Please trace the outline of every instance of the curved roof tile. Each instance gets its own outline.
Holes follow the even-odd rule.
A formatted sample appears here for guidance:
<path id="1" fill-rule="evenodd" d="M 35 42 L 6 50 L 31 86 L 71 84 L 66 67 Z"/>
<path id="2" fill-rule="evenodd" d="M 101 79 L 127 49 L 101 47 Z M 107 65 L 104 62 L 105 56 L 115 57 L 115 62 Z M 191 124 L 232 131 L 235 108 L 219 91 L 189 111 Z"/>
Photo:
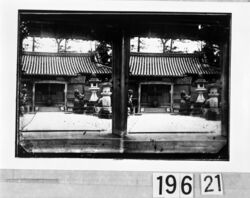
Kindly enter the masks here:
<path id="1" fill-rule="evenodd" d="M 130 56 L 129 66 L 130 68 L 130 75 L 135 76 L 183 76 L 187 74 L 220 74 L 220 72 L 209 66 L 200 62 L 199 55 L 193 54 L 168 54 L 146 53 L 131 53 Z M 91 61 L 90 54 L 63 53 L 61 54 L 55 53 L 51 53 L 25 52 L 22 56 L 22 69 L 25 74 L 34 75 L 61 75 L 72 76 L 76 75 L 80 73 L 89 74 L 93 73 L 100 74 L 112 74 L 112 68 L 95 63 Z"/>

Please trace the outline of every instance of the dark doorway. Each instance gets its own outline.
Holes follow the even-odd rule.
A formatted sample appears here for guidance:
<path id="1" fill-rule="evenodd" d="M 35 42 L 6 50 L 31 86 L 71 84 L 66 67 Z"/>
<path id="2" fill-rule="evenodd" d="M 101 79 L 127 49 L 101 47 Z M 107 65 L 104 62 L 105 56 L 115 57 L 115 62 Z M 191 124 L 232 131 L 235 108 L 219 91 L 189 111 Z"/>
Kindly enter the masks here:
<path id="1" fill-rule="evenodd" d="M 166 108 L 170 108 L 171 106 L 171 92 L 170 94 L 171 89 L 171 85 L 165 84 L 142 84 L 141 87 L 141 107 L 142 107 L 144 112 L 166 112 Z"/>
<path id="2" fill-rule="evenodd" d="M 63 84 L 42 83 L 41 83 L 39 83 L 35 85 L 35 106 L 42 107 L 59 107 L 64 105 L 65 99 L 64 93 L 65 85 Z"/>

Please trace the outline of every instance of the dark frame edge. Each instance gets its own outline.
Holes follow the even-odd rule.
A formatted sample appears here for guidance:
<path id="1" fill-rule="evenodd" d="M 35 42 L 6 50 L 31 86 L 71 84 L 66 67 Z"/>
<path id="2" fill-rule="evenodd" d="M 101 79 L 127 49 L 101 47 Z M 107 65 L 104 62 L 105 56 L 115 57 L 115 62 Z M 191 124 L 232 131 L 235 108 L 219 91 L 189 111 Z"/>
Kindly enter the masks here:
<path id="1" fill-rule="evenodd" d="M 18 17 L 17 38 L 17 57 L 17 65 L 16 82 L 16 112 L 15 119 L 16 117 L 15 127 L 16 131 L 15 132 L 15 157 L 19 157 L 19 149 L 20 151 L 19 144 L 19 134 L 18 136 L 19 130 L 20 121 L 19 116 L 19 106 L 20 100 L 19 96 L 20 86 L 20 68 L 19 66 L 21 62 L 21 58 L 20 53 L 22 53 L 22 47 L 21 43 L 22 43 L 20 28 L 21 16 L 21 12 L 22 11 L 18 10 Z"/>
<path id="2" fill-rule="evenodd" d="M 20 122 L 19 117 L 20 112 L 19 111 L 19 106 L 20 100 L 19 96 L 20 88 L 20 83 L 21 69 L 20 69 L 22 48 L 22 42 L 20 26 L 21 19 L 21 15 L 26 13 L 27 11 L 30 15 L 34 10 L 18 10 L 18 23 L 17 34 L 18 32 L 17 41 L 17 69 L 16 78 L 17 76 L 16 83 L 16 116 L 15 114 L 16 119 L 15 128 L 16 128 L 15 135 L 15 157 L 28 158 L 36 157 L 40 158 L 47 157 L 49 158 L 54 157 L 58 158 L 63 157 L 72 158 L 67 154 L 49 153 L 45 154 L 41 153 L 26 153 L 19 144 L 19 134 L 18 136 Z M 231 72 L 231 49 L 232 27 L 232 13 L 212 13 L 213 15 L 220 14 L 220 16 L 228 16 L 230 25 L 229 36 L 227 40 L 228 44 L 228 53 L 227 51 L 228 59 L 228 70 L 226 70 L 226 86 L 225 90 L 227 91 L 226 95 L 227 107 L 229 107 L 225 109 L 225 116 L 223 120 L 226 123 L 224 128 L 227 132 L 227 144 L 224 146 L 223 151 L 226 147 L 226 159 L 223 159 L 223 161 L 230 161 L 230 123 L 229 125 L 230 119 L 230 100 L 231 90 L 230 92 L 231 84 L 231 80 L 230 76 Z M 134 156 L 139 155 L 134 153 L 128 154 L 129 153 L 123 154 L 114 154 L 110 153 L 90 154 L 85 153 L 81 154 L 77 154 L 71 153 L 72 157 L 76 156 L 80 157 L 93 158 L 107 158 L 114 157 L 118 159 L 134 159 L 133 155 Z M 175 13 L 180 14 L 184 14 L 187 12 L 118 12 L 108 11 L 104 12 L 100 11 L 72 11 L 74 12 L 69 11 L 69 14 L 75 13 L 77 14 L 81 13 L 86 14 L 98 13 L 103 14 L 113 13 L 120 14 L 118 13 L 126 14 L 131 13 L 131 14 L 135 13 L 144 14 L 142 13 L 155 14 L 166 14 L 166 15 Z M 196 160 L 207 160 L 211 159 L 211 156 L 217 156 L 220 154 L 195 154 L 195 156 L 201 156 Z M 187 154 L 176 154 L 184 157 L 182 158 L 170 157 L 170 160 L 184 159 L 188 161 L 193 159 L 191 158 L 187 158 Z M 152 156 L 147 159 L 166 159 L 165 157 L 162 158 L 158 155 L 152 154 Z M 51 14 L 55 13 L 59 14 L 66 11 L 58 11 L 48 10 Z M 199 15 L 199 12 L 188 12 L 188 14 L 195 14 Z M 146 159 L 142 154 L 138 159 Z M 37 9 L 38 13 L 42 12 L 47 10 L 38 10 Z M 212 160 L 219 160 L 212 157 Z M 207 13 L 201 13 L 204 14 L 209 14 Z M 171 154 L 168 156 L 172 156 Z"/>

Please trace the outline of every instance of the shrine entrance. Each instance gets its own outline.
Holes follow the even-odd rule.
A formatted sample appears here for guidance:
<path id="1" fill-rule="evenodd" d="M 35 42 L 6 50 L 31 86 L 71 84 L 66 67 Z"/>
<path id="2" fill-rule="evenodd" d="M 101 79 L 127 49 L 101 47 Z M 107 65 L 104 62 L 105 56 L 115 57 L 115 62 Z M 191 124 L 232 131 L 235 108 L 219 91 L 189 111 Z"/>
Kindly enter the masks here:
<path id="1" fill-rule="evenodd" d="M 173 85 L 172 83 L 158 82 L 144 82 L 139 84 L 139 92 L 138 90 L 139 96 L 139 102 L 138 107 L 139 105 L 139 112 L 144 113 L 161 113 L 172 112 L 173 96 Z"/>
<path id="2" fill-rule="evenodd" d="M 67 86 L 66 83 L 62 82 L 57 82 L 55 81 L 51 82 L 45 81 L 41 81 L 43 82 L 35 82 L 33 86 L 33 110 L 38 111 L 60 111 L 64 110 L 66 102 L 66 94 L 65 96 Z"/>

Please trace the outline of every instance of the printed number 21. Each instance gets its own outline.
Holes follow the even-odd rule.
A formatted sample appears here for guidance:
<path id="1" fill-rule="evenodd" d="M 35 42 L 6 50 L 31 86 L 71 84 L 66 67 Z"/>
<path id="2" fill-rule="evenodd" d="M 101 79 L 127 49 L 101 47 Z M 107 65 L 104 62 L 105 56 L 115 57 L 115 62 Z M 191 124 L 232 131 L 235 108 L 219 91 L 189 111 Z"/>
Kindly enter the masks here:
<path id="1" fill-rule="evenodd" d="M 213 194 L 222 195 L 223 193 L 221 174 L 201 174 L 201 178 L 202 192 L 203 195 Z"/>

